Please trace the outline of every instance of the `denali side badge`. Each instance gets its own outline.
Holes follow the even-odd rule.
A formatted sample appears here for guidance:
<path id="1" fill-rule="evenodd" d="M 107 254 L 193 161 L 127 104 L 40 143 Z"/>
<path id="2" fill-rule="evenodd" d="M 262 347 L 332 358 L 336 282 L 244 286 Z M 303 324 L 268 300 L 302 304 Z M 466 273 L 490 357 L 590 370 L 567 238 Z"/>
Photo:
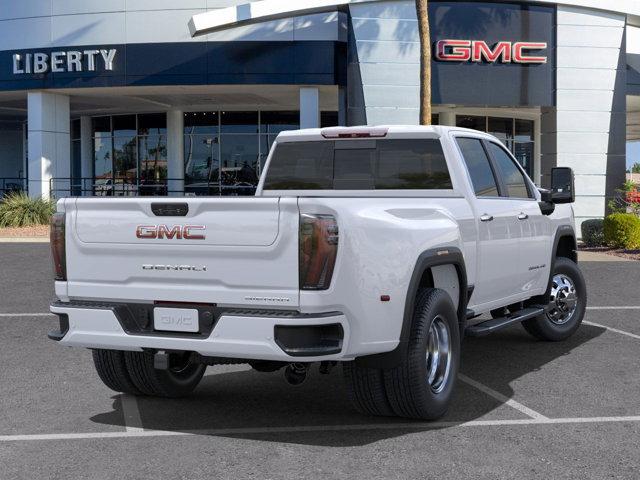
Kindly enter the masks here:
<path id="1" fill-rule="evenodd" d="M 201 225 L 177 225 L 170 228 L 166 225 L 139 225 L 136 229 L 136 237 L 140 239 L 158 239 L 197 240 L 205 240 L 206 236 L 205 235 L 206 227 Z"/>

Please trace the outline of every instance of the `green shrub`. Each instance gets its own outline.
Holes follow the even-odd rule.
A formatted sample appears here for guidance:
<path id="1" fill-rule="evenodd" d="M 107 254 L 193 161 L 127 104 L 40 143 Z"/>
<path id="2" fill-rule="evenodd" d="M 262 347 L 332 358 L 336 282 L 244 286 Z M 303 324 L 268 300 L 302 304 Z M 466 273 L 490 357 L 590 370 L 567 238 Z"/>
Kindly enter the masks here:
<path id="1" fill-rule="evenodd" d="M 581 223 L 582 240 L 587 247 L 597 247 L 605 245 L 603 227 L 604 219 L 590 219 Z"/>
<path id="2" fill-rule="evenodd" d="M 605 243 L 610 246 L 615 248 L 634 249 L 640 249 L 640 218 L 633 214 L 627 213 L 614 213 L 605 218 L 603 228 Z"/>
<path id="3" fill-rule="evenodd" d="M 0 201 L 0 227 L 19 227 L 48 224 L 52 215 L 55 210 L 55 201 L 32 198 L 23 193 L 9 194 Z"/>

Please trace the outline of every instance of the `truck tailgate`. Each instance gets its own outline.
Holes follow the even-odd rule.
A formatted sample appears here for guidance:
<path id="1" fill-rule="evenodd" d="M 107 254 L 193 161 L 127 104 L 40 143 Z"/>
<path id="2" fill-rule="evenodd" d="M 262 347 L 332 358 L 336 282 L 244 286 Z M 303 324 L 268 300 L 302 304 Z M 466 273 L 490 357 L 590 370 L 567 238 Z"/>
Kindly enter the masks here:
<path id="1" fill-rule="evenodd" d="M 235 306 L 296 307 L 298 303 L 298 209 L 296 198 L 162 198 L 93 198 L 71 199 L 66 201 L 67 294 L 73 299 L 120 301 L 150 301 L 212 303 Z M 157 216 L 152 207 L 168 205 L 187 204 L 189 212 L 184 216 Z"/>

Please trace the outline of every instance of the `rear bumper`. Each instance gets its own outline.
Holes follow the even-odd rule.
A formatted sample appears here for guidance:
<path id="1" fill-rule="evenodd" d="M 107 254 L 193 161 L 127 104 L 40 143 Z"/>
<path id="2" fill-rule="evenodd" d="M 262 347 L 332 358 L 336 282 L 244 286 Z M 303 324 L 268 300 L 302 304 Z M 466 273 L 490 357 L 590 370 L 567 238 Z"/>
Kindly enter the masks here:
<path id="1" fill-rule="evenodd" d="M 51 312 L 59 316 L 61 321 L 60 331 L 51 333 L 50 337 L 64 346 L 118 350 L 139 351 L 144 349 L 192 351 L 205 356 L 292 362 L 296 361 L 351 360 L 346 348 L 350 340 L 349 324 L 344 314 L 337 312 L 309 315 L 286 312 L 250 310 L 221 310 L 213 309 L 215 318 L 209 328 L 200 329 L 205 333 L 191 334 L 153 331 L 152 327 L 141 329 L 134 328 L 126 313 L 134 308 L 129 308 L 123 313 L 122 305 L 70 303 L 56 302 L 50 306 Z"/>

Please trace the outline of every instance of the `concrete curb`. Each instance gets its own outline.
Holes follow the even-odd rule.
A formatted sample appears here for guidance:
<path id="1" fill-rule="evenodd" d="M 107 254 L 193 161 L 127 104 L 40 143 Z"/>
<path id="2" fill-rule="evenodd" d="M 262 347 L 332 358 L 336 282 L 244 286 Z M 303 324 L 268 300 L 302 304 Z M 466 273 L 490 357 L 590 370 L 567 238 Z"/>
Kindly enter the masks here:
<path id="1" fill-rule="evenodd" d="M 0 243 L 49 243 L 50 239 L 48 237 L 0 237 Z"/>
<path id="2" fill-rule="evenodd" d="M 578 251 L 578 257 L 579 261 L 586 262 L 629 262 L 634 260 L 626 258 L 608 254 L 600 252 L 596 252 Z"/>

